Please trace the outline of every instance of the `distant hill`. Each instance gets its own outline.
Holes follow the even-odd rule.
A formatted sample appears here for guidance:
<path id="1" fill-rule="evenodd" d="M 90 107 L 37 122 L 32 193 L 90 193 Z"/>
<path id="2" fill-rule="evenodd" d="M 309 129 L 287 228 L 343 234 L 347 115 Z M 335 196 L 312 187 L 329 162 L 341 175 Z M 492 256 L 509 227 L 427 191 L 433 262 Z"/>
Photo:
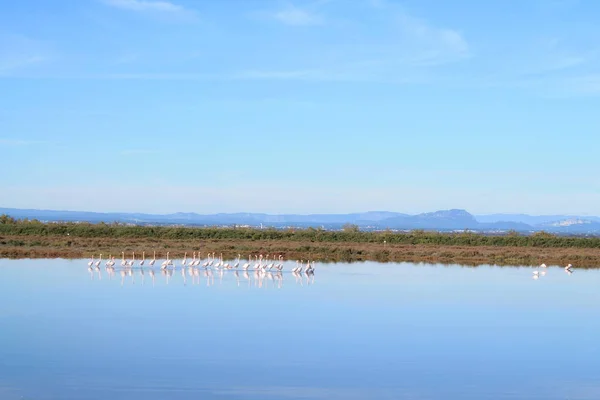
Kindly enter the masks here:
<path id="1" fill-rule="evenodd" d="M 600 218 L 562 215 L 532 216 L 524 214 L 496 214 L 475 216 L 464 210 L 459 209 L 443 210 L 413 215 L 384 211 L 373 211 L 361 213 L 337 214 L 313 214 L 305 215 L 293 214 L 231 213 L 207 214 L 188 213 L 158 214 L 130 213 L 112 213 L 0 208 L 0 214 L 7 214 L 18 219 L 27 218 L 54 222 L 59 221 L 82 222 L 115 222 L 145 225 L 225 226 L 238 225 L 273 227 L 279 228 L 288 227 L 323 227 L 327 229 L 340 229 L 345 223 L 355 224 L 366 230 L 386 229 L 405 230 L 421 229 L 443 231 L 469 230 L 485 232 L 503 232 L 511 230 L 522 232 L 532 232 L 541 230 L 561 234 L 600 234 Z"/>
<path id="2" fill-rule="evenodd" d="M 347 223 L 363 225 L 375 224 L 390 218 L 408 215 L 399 213 L 383 211 L 374 211 L 361 213 L 343 214 L 316 214 L 304 215 L 286 214 L 276 215 L 256 213 L 235 213 L 203 214 L 192 213 L 154 214 L 132 213 L 107 213 L 26 209 L 0 208 L 0 214 L 7 214 L 16 218 L 38 219 L 43 221 L 92 222 L 117 222 L 139 224 L 171 224 L 194 225 L 247 225 L 258 226 L 262 224 L 266 226 L 312 226 L 331 225 L 340 226 Z"/>
<path id="3" fill-rule="evenodd" d="M 563 220 L 576 219 L 584 219 L 592 221 L 600 222 L 600 217 L 588 216 L 584 217 L 580 216 L 566 215 L 551 215 L 533 216 L 525 214 L 491 214 L 487 215 L 479 215 L 475 217 L 479 222 L 486 223 L 504 222 L 505 221 L 517 222 L 527 224 L 533 226 L 545 224 Z"/>

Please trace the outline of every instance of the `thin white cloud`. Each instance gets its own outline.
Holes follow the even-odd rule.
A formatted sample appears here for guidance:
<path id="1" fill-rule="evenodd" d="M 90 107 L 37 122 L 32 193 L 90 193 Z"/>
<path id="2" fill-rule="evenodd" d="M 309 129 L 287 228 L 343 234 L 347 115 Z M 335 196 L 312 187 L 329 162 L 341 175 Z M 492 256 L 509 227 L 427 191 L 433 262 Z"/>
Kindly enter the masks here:
<path id="1" fill-rule="evenodd" d="M 233 79 L 248 80 L 289 80 L 319 82 L 374 82 L 394 84 L 416 84 L 425 82 L 427 80 L 416 74 L 407 74 L 399 76 L 380 69 L 367 68 L 357 68 L 350 65 L 340 65 L 336 67 L 326 67 L 314 69 L 298 70 L 250 70 L 241 72 L 233 75 Z"/>
<path id="2" fill-rule="evenodd" d="M 358 21 L 336 21 L 336 31 L 349 29 L 354 37 L 363 37 L 359 42 L 340 46 L 339 41 L 331 40 L 330 30 L 324 27 L 323 36 L 314 46 L 314 56 L 307 60 L 300 60 L 287 68 L 281 66 L 277 69 L 257 68 L 244 70 L 235 75 L 235 79 L 259 79 L 311 81 L 326 81 L 406 83 L 421 83 L 432 80 L 434 74 L 430 68 L 467 59 L 472 55 L 468 42 L 458 30 L 435 25 L 425 20 L 413 16 L 397 5 L 383 1 L 375 1 L 369 11 L 381 22 L 377 28 L 378 36 L 374 37 L 370 26 L 361 25 Z M 309 13 L 290 4 L 286 9 L 269 16 L 289 25 L 312 25 L 323 22 L 325 17 Z"/>
<path id="3" fill-rule="evenodd" d="M 157 152 L 156 150 L 146 149 L 128 149 L 120 152 L 121 155 L 147 155 L 156 154 Z"/>
<path id="4" fill-rule="evenodd" d="M 425 20 L 413 16 L 401 10 L 397 15 L 396 20 L 401 32 L 401 36 L 400 40 L 402 45 L 407 45 L 413 49 L 413 53 L 407 61 L 415 65 L 428 66 L 443 64 L 460 60 L 470 56 L 470 48 L 465 38 L 458 31 L 448 28 L 435 26 Z"/>
<path id="5" fill-rule="evenodd" d="M 97 79 L 120 80 L 172 80 L 195 81 L 218 80 L 227 80 L 234 79 L 235 77 L 222 74 L 221 75 L 215 74 L 193 73 L 181 73 L 175 72 L 159 73 L 135 72 L 133 73 L 115 73 L 111 74 L 89 75 L 82 77 L 85 79 Z"/>
<path id="6" fill-rule="evenodd" d="M 331 80 L 335 79 L 342 80 L 340 75 L 336 74 L 331 74 L 324 70 L 316 69 L 312 70 L 309 69 L 305 70 L 250 70 L 241 72 L 234 75 L 234 79 L 263 80 L 307 80 L 312 81 L 327 80 Z"/>
<path id="7" fill-rule="evenodd" d="M 564 90 L 567 94 L 577 95 L 581 95 L 596 96 L 600 95 L 600 74 L 589 74 L 585 75 L 570 77 L 565 79 L 563 84 Z"/>
<path id="8" fill-rule="evenodd" d="M 177 13 L 184 12 L 185 8 L 179 5 L 166 1 L 157 1 L 135 0 L 102 0 L 106 4 L 118 8 L 141 12 L 148 11 L 152 11 L 172 13 Z"/>
<path id="9" fill-rule="evenodd" d="M 276 12 L 272 14 L 272 18 L 284 24 L 294 26 L 302 26 L 319 25 L 324 23 L 324 18 L 317 14 L 299 8 L 290 4 L 284 9 Z"/>
<path id="10" fill-rule="evenodd" d="M 0 35 L 0 76 L 14 73 L 42 63 L 48 59 L 48 53 L 43 44 L 39 42 L 20 35 Z"/>
<path id="11" fill-rule="evenodd" d="M 39 55 L 5 55 L 0 58 L 0 76 L 12 72 L 20 70 L 24 68 L 38 64 L 44 62 L 45 58 Z"/>
<path id="12" fill-rule="evenodd" d="M 135 62 L 139 60 L 139 55 L 135 53 L 128 53 L 130 54 L 125 54 L 118 57 L 112 62 L 112 65 L 119 65 L 130 64 Z"/>
<path id="13" fill-rule="evenodd" d="M 197 20 L 197 15 L 195 11 L 178 4 L 169 1 L 163 0 L 99 0 L 109 6 L 119 9 L 129 11 L 140 14 L 152 15 L 156 18 L 173 22 L 192 22 Z"/>
<path id="14" fill-rule="evenodd" d="M 0 146 L 25 146 L 42 144 L 47 143 L 46 141 L 32 140 L 13 139 L 7 138 L 0 138 Z"/>

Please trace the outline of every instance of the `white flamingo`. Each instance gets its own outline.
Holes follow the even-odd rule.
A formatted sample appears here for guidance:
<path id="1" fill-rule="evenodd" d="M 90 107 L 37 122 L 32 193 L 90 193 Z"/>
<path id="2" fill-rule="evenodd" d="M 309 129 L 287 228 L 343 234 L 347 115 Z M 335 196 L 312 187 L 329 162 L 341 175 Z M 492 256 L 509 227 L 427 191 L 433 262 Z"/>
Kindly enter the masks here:
<path id="1" fill-rule="evenodd" d="M 135 253 L 133 250 L 132 255 L 132 259 L 129 263 L 128 265 L 131 266 L 133 266 L 135 262 Z"/>
<path id="2" fill-rule="evenodd" d="M 314 269 L 309 260 L 307 263 L 307 265 L 305 271 L 306 274 L 310 274 L 314 273 Z M 313 263 L 314 265 L 314 262 Z"/>
<path id="3" fill-rule="evenodd" d="M 233 265 L 233 269 L 237 269 L 240 263 L 240 259 L 241 255 L 239 253 L 238 256 L 236 263 Z"/>
<path id="4" fill-rule="evenodd" d="M 221 267 L 224 269 L 230 269 L 231 267 L 229 263 L 224 263 L 223 261 L 223 257 L 221 252 Z"/>
<path id="5" fill-rule="evenodd" d="M 207 253 L 207 257 L 206 261 L 201 265 L 205 268 L 207 268 L 210 264 L 210 258 L 211 254 L 209 253 Z"/>
<path id="6" fill-rule="evenodd" d="M 272 270 L 275 264 L 274 262 L 274 258 L 273 261 L 267 265 L 267 269 L 270 270 Z"/>
<path id="7" fill-rule="evenodd" d="M 253 256 L 249 255 L 248 262 L 244 264 L 242 268 L 243 270 L 247 271 L 250 266 L 251 262 L 251 257 Z"/>
<path id="8" fill-rule="evenodd" d="M 122 257 L 121 266 L 126 266 L 127 264 L 126 260 L 125 259 L 124 252 L 122 252 Z"/>
<path id="9" fill-rule="evenodd" d="M 92 255 L 91 259 L 88 263 L 88 266 L 91 267 L 93 266 L 94 262 L 94 255 Z"/>
<path id="10" fill-rule="evenodd" d="M 296 272 L 301 273 L 302 273 L 303 269 L 304 269 L 303 265 L 303 261 L 301 258 L 299 265 L 299 266 Z"/>
<path id="11" fill-rule="evenodd" d="M 154 256 L 153 258 L 149 263 L 150 266 L 153 266 L 156 260 L 156 253 L 154 250 Z"/>
<path id="12" fill-rule="evenodd" d="M 299 266 L 299 262 L 300 261 L 296 260 L 296 265 L 292 270 L 293 273 L 297 273 L 299 268 L 300 268 Z"/>
<path id="13" fill-rule="evenodd" d="M 166 269 L 170 262 L 169 257 L 169 252 L 167 252 L 167 258 L 161 265 L 161 269 Z"/>
<path id="14" fill-rule="evenodd" d="M 143 266 L 145 261 L 145 250 L 143 253 L 143 257 L 141 261 L 140 262 L 140 266 Z"/>
<path id="15" fill-rule="evenodd" d="M 184 258 L 181 264 L 182 266 L 186 266 L 187 262 L 187 252 L 185 252 L 184 257 Z"/>
<path id="16" fill-rule="evenodd" d="M 102 259 L 102 254 L 100 254 L 100 257 L 98 261 L 96 261 L 95 266 L 97 269 L 101 263 Z"/>
<path id="17" fill-rule="evenodd" d="M 565 267 L 565 271 L 571 271 L 572 267 L 572 266 L 573 265 L 569 264 Z"/>
<path id="18" fill-rule="evenodd" d="M 256 270 L 260 269 L 263 255 L 261 253 L 256 259 L 256 263 L 254 265 L 254 270 Z"/>

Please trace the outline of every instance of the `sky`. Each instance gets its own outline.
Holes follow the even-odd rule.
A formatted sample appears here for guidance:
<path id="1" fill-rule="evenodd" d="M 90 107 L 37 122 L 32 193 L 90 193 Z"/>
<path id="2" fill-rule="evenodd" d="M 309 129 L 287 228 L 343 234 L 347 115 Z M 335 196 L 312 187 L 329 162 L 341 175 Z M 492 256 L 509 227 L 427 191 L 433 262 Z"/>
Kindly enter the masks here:
<path id="1" fill-rule="evenodd" d="M 382 210 L 415 213 L 460 207 L 476 214 L 505 213 L 600 215 L 600 24 L 600 2 L 593 0 L 512 0 L 443 2 L 435 0 L 194 0 L 19 0 L 0 4 L 0 207 L 161 213 L 196 212 L 337 213 Z"/>

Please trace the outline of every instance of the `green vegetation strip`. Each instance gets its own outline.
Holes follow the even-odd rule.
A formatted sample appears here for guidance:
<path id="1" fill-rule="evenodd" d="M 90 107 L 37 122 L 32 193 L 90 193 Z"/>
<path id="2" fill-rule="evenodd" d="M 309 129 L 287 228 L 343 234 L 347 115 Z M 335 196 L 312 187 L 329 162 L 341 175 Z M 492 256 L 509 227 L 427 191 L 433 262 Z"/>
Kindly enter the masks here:
<path id="1" fill-rule="evenodd" d="M 224 240 L 338 243 L 384 243 L 393 245 L 479 246 L 518 247 L 559 248 L 581 248 L 600 249 L 600 237 L 569 237 L 553 235 L 545 232 L 538 232 L 531 235 L 520 235 L 515 232 L 505 235 L 486 235 L 467 232 L 455 233 L 442 233 L 416 230 L 406 233 L 388 231 L 378 232 L 368 232 L 360 231 L 354 226 L 347 227 L 342 231 L 329 231 L 311 228 L 305 229 L 272 229 L 158 226 L 132 226 L 119 224 L 61 223 L 43 223 L 33 220 L 15 220 L 6 216 L 0 216 L 0 235 L 15 236 L 69 236 L 75 238 L 146 238 L 180 240 Z"/>

